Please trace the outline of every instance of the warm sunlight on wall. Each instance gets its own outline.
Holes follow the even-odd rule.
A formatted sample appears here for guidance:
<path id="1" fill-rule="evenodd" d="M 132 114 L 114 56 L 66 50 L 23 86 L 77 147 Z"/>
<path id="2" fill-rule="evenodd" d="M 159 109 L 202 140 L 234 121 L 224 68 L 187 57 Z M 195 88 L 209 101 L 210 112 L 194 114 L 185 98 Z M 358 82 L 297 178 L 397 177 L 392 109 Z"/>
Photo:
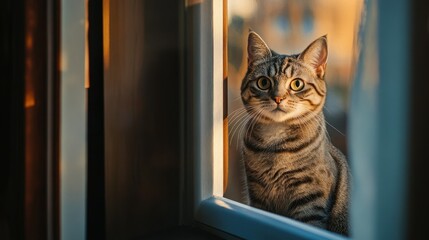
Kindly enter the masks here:
<path id="1" fill-rule="evenodd" d="M 110 0 L 103 0 L 103 56 L 104 70 L 106 70 L 109 68 L 110 60 Z"/>

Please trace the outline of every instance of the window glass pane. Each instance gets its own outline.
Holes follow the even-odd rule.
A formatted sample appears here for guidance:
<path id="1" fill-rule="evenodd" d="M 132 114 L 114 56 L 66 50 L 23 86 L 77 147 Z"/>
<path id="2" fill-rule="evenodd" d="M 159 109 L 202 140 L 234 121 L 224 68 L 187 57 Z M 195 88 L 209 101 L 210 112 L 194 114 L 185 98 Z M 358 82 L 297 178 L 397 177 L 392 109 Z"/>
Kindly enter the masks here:
<path id="1" fill-rule="evenodd" d="M 326 121 L 326 127 L 332 143 L 347 156 L 347 144 L 346 140 L 349 91 L 353 77 L 357 58 L 356 41 L 356 35 L 360 19 L 362 4 L 362 0 L 341 1 L 337 0 L 320 1 L 312 0 L 303 1 L 299 0 L 291 0 L 287 1 L 277 0 L 258 1 L 254 0 L 228 0 L 228 110 L 229 132 L 229 173 L 228 185 L 224 196 L 240 202 L 246 202 L 243 193 L 244 189 L 243 185 L 244 173 L 241 161 L 241 147 L 243 135 L 249 132 L 245 124 L 247 115 L 244 109 L 240 94 L 241 83 L 248 69 L 248 57 L 247 50 L 248 34 L 250 29 L 258 33 L 268 46 L 277 53 L 290 55 L 300 53 L 312 42 L 323 35 L 327 35 L 328 51 L 328 57 L 325 78 L 328 88 L 325 106 L 323 111 Z"/>

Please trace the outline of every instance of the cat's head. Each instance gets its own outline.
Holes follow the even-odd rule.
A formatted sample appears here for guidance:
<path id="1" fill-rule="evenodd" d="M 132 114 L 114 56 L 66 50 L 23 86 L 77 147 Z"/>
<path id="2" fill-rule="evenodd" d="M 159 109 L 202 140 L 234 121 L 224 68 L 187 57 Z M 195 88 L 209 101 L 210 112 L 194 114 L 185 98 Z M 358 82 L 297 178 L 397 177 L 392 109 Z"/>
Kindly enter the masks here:
<path id="1" fill-rule="evenodd" d="M 326 89 L 326 85 L 324 79 L 328 51 L 327 50 L 327 37 L 323 36 L 317 39 L 308 46 L 304 51 L 299 54 L 287 55 L 278 54 L 271 50 L 261 37 L 256 33 L 250 30 L 248 38 L 248 70 L 242 82 L 241 91 L 242 100 L 249 113 L 261 121 L 271 121 L 275 122 L 294 121 L 302 122 L 319 114 L 322 110 L 325 101 Z"/>

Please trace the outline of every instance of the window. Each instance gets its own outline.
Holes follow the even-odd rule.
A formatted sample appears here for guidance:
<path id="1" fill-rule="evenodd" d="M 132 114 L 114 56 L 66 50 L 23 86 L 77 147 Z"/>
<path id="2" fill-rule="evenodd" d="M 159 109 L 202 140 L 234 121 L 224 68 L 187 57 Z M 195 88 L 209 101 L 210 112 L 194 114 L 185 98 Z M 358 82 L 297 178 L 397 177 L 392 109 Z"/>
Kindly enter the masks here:
<path id="1" fill-rule="evenodd" d="M 362 49 L 357 78 L 352 89 L 350 136 L 350 160 L 354 177 L 353 182 L 351 229 L 353 238 L 360 239 L 401 239 L 404 235 L 404 219 L 407 146 L 405 142 L 407 138 L 407 91 L 406 83 L 408 68 L 399 66 L 393 59 L 408 59 L 406 52 L 408 48 L 407 38 L 400 31 L 407 32 L 408 24 L 407 1 L 401 1 L 389 6 L 388 2 L 369 1 L 365 9 L 365 18 L 362 29 Z M 193 37 L 196 52 L 190 64 L 195 67 L 190 73 L 196 83 L 195 100 L 196 142 L 200 144 L 195 149 L 196 160 L 195 169 L 197 194 L 195 200 L 197 221 L 205 225 L 225 233 L 247 239 L 344 239 L 344 237 L 244 205 L 232 200 L 224 198 L 220 179 L 223 177 L 221 153 L 223 149 L 222 138 L 223 131 L 222 102 L 224 94 L 222 89 L 222 56 L 219 52 L 222 48 L 222 13 L 224 1 L 205 1 L 196 5 L 188 5 L 189 14 L 201 22 L 189 29 Z M 287 31 L 288 19 L 279 19 L 274 22 Z M 306 20 L 305 29 L 312 28 L 310 15 L 310 20 Z M 397 23 L 399 29 L 391 28 L 391 23 Z M 383 12 L 379 9 L 390 9 Z M 390 107 L 393 102 L 396 108 Z M 393 131 L 399 127 L 400 131 Z"/>
<path id="2" fill-rule="evenodd" d="M 311 227 L 301 223 L 247 206 L 223 197 L 223 153 L 224 149 L 223 144 L 224 124 L 222 103 L 224 98 L 222 69 L 223 65 L 223 57 L 222 53 L 223 45 L 223 14 L 225 2 L 215 1 L 208 1 L 200 4 L 187 6 L 192 20 L 187 26 L 193 26 L 189 30 L 192 40 L 194 55 L 188 64 L 196 67 L 187 73 L 194 79 L 196 87 L 194 93 L 195 100 L 194 111 L 197 113 L 195 117 L 196 126 L 195 141 L 198 145 L 194 153 L 196 157 L 195 169 L 196 197 L 195 201 L 197 210 L 196 217 L 199 222 L 229 234 L 248 239 L 269 238 L 269 239 L 292 238 L 343 239 L 343 237 L 333 233 Z M 200 26 L 213 26 L 211 28 Z M 206 81 L 212 79 L 212 83 Z M 194 25 L 190 23 L 199 23 Z"/>

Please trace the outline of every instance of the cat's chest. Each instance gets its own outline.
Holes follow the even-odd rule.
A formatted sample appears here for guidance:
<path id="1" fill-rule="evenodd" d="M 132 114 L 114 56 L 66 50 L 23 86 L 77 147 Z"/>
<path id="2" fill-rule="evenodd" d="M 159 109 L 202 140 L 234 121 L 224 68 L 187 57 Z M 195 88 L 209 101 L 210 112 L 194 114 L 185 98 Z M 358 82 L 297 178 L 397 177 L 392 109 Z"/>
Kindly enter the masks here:
<path id="1" fill-rule="evenodd" d="M 326 144 L 323 126 L 314 122 L 312 125 L 307 126 L 290 126 L 282 124 L 261 124 L 252 129 L 243 137 L 243 153 L 245 161 L 254 162 L 255 164 L 263 162 L 271 163 L 282 162 L 302 161 L 311 158 L 322 155 L 325 150 Z"/>
<path id="2" fill-rule="evenodd" d="M 261 143 L 269 145 L 274 144 L 285 139 L 291 138 L 292 136 L 297 135 L 292 130 L 286 127 L 266 127 L 258 129 L 260 131 L 256 131 L 255 134 L 261 141 Z"/>
<path id="3" fill-rule="evenodd" d="M 325 186 L 327 189 L 331 185 L 334 178 L 333 170 L 334 168 L 332 159 L 322 151 L 315 151 L 305 155 L 285 153 L 270 153 L 262 152 L 258 154 L 252 153 L 248 155 L 244 154 L 244 163 L 247 177 L 252 181 L 256 179 L 261 185 L 257 186 L 262 188 L 265 193 L 274 197 L 278 196 L 279 192 L 286 191 L 290 188 L 295 188 L 303 183 L 309 186 Z"/>
<path id="4" fill-rule="evenodd" d="M 264 124 L 259 124 L 255 127 L 252 130 L 253 133 L 261 138 L 265 139 L 266 141 L 280 139 L 294 135 L 295 135 L 302 131 L 303 130 L 296 126 L 291 126 L 287 124 L 283 123 L 266 123 Z"/>
<path id="5" fill-rule="evenodd" d="M 330 167 L 322 162 L 307 162 L 302 164 L 277 166 L 276 167 L 255 169 L 248 171 L 249 189 L 251 196 L 258 196 L 265 199 L 265 203 L 275 203 L 280 201 L 282 204 L 287 205 L 294 199 L 309 192 L 316 191 L 321 191 L 324 195 L 328 195 L 334 183 L 334 176 L 331 171 Z"/>

